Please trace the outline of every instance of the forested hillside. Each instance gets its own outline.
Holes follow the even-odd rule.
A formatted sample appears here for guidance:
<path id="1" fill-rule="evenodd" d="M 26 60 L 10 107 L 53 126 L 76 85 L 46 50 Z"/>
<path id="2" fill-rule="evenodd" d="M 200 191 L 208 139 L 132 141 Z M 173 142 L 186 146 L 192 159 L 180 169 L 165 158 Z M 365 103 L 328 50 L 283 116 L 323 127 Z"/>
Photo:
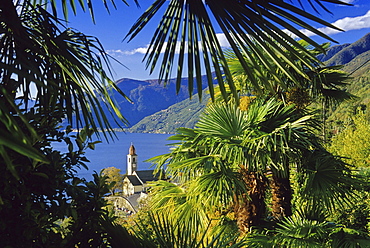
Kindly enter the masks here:
<path id="1" fill-rule="evenodd" d="M 332 111 L 328 112 L 327 118 L 329 126 L 335 134 L 336 133 L 352 120 L 350 118 L 360 110 L 364 110 L 369 120 L 370 116 L 368 112 L 370 99 L 370 34 L 366 35 L 354 43 L 344 48 L 336 54 L 326 62 L 336 65 L 344 64 L 342 70 L 348 73 L 349 77 L 348 82 L 347 91 L 356 96 L 356 98 L 350 101 L 343 102 Z M 350 60 L 348 59 L 353 58 L 347 63 L 343 62 Z"/>
<path id="2" fill-rule="evenodd" d="M 192 128 L 199 119 L 199 115 L 201 114 L 209 99 L 209 95 L 205 94 L 204 93 L 205 97 L 200 102 L 197 96 L 195 96 L 191 99 L 189 98 L 173 105 L 166 109 L 160 111 L 152 115 L 146 117 L 129 129 L 127 129 L 131 132 L 138 133 L 174 133 L 177 128 L 182 127 Z"/>

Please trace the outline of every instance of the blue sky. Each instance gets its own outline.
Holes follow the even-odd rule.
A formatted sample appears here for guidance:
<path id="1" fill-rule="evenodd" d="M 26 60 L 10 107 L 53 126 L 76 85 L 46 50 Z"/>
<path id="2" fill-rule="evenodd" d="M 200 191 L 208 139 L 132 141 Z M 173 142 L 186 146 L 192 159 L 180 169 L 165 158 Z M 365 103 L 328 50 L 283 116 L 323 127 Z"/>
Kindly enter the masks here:
<path id="1" fill-rule="evenodd" d="M 151 76 L 145 68 L 145 64 L 142 61 L 144 54 L 159 20 L 159 14 L 157 19 L 150 22 L 138 36 L 130 42 L 122 41 L 132 25 L 136 20 L 149 6 L 153 1 L 139 1 L 141 8 L 136 7 L 132 0 L 128 2 L 132 5 L 128 7 L 118 0 L 116 11 L 111 5 L 110 14 L 106 11 L 101 1 L 93 1 L 95 12 L 96 24 L 93 24 L 88 13 L 79 12 L 76 17 L 70 14 L 68 27 L 69 26 L 89 35 L 97 36 L 108 53 L 130 69 L 125 68 L 117 63 L 113 62 L 114 78 L 116 80 L 124 77 L 143 80 L 148 79 L 155 79 L 158 75 L 154 72 Z M 318 16 L 344 30 L 346 32 L 338 32 L 328 28 L 321 29 L 340 44 L 347 43 L 351 43 L 359 39 L 366 34 L 370 32 L 370 0 L 342 0 L 355 5 L 350 7 L 344 6 L 337 6 L 330 4 L 326 4 L 332 13 L 332 15 L 321 10 Z M 311 37 L 319 43 L 326 41 L 316 36 Z M 222 35 L 219 35 L 222 44 L 226 47 L 228 45 L 222 42 L 223 40 Z M 317 28 L 323 28 L 319 26 L 314 26 Z M 307 7 L 308 12 L 311 9 Z M 297 3 L 297 0 L 292 1 Z"/>

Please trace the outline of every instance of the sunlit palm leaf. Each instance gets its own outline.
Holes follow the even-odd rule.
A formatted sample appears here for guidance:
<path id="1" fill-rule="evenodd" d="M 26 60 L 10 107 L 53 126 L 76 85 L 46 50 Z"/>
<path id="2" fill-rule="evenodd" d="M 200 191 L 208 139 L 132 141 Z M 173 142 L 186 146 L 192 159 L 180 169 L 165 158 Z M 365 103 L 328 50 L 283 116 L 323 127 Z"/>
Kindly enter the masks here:
<path id="1" fill-rule="evenodd" d="M 197 229 L 199 228 L 204 230 L 209 224 L 210 220 L 206 213 L 206 206 L 200 197 L 192 196 L 186 186 L 191 182 L 178 186 L 172 183 L 161 181 L 151 184 L 152 188 L 153 186 L 152 196 L 150 200 L 150 204 L 151 208 L 154 213 L 165 213 L 172 220 L 177 222 L 181 225 L 190 225 L 192 229 Z M 179 226 L 172 228 L 178 229 Z"/>
<path id="2" fill-rule="evenodd" d="M 197 178 L 195 182 L 190 186 L 189 190 L 189 194 L 196 198 L 203 203 L 207 209 L 208 207 L 210 211 L 217 206 L 228 206 L 234 199 L 235 195 L 240 195 L 247 192 L 247 188 L 242 179 L 239 172 L 226 167 L 228 166 L 223 166 L 222 170 L 215 169 L 213 172 L 205 174 Z"/>
<path id="3" fill-rule="evenodd" d="M 172 209 L 177 206 L 185 202 L 186 198 L 185 190 L 181 187 L 172 183 L 164 181 L 159 181 L 154 183 L 153 183 L 149 186 L 153 187 L 152 195 L 152 205 L 156 210 L 163 211 L 169 211 L 169 209 L 164 209 L 166 208 L 170 208 Z"/>
<path id="4" fill-rule="evenodd" d="M 184 224 L 180 224 L 163 213 L 159 214 L 149 214 L 149 226 L 144 226 L 141 222 L 137 222 L 137 227 L 134 231 L 135 236 L 139 237 L 142 243 L 143 247 L 175 247 L 182 248 L 201 247 L 205 248 L 218 247 L 229 247 L 233 248 L 242 247 L 245 245 L 243 240 L 237 240 L 237 235 L 233 234 L 227 233 L 222 230 L 216 234 L 210 235 L 208 234 L 209 230 L 201 230 L 197 228 L 193 228 L 189 223 Z"/>
<path id="5" fill-rule="evenodd" d="M 236 108 L 238 107 L 226 105 L 221 106 L 217 105 L 212 105 L 206 108 L 199 121 L 196 125 L 197 130 L 206 135 L 213 135 L 224 139 L 236 137 L 237 138 L 243 134 L 247 127 L 245 123 L 245 113 Z"/>

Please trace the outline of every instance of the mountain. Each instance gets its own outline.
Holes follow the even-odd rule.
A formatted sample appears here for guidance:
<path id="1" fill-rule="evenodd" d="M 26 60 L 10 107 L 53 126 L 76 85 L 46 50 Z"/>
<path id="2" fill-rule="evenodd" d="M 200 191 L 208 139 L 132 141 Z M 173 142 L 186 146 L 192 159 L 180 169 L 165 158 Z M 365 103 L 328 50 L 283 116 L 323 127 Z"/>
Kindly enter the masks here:
<path id="1" fill-rule="evenodd" d="M 130 98 L 132 102 L 130 102 L 123 98 L 116 92 L 113 94 L 123 115 L 129 122 L 131 126 L 134 125 L 145 117 L 153 114 L 159 111 L 166 109 L 172 105 L 189 98 L 190 95 L 198 93 L 196 89 L 192 90 L 190 94 L 187 86 L 188 84 L 188 79 L 184 77 L 181 81 L 181 86 L 179 92 L 176 94 L 176 86 L 175 79 L 171 79 L 167 85 L 160 84 L 158 80 L 135 80 L 126 78 L 122 78 L 116 82 L 117 86 Z M 205 75 L 202 80 L 203 89 L 208 86 Z M 193 85 L 197 85 L 195 81 Z"/>
<path id="2" fill-rule="evenodd" d="M 369 50 L 358 55 L 348 63 L 343 66 L 342 70 L 343 70 L 350 74 L 351 77 L 355 77 L 360 76 L 368 71 L 370 66 L 369 59 L 370 61 L 370 50 Z"/>
<path id="3" fill-rule="evenodd" d="M 207 103 L 210 97 L 203 91 L 204 98 L 200 101 L 197 95 L 194 95 L 191 99 L 189 98 L 173 105 L 166 109 L 160 111 L 152 115 L 148 116 L 143 119 L 138 123 L 128 129 L 129 132 L 138 133 L 174 133 L 178 127 L 185 127 L 192 128 L 199 119 L 199 115 L 201 114 Z"/>
<path id="4" fill-rule="evenodd" d="M 350 43 L 345 43 L 347 44 L 336 45 L 329 48 L 326 52 L 326 54 L 320 54 L 316 57 L 321 61 L 324 62 L 329 60 L 330 59 L 336 54 L 345 48 L 351 45 Z"/>
<path id="5" fill-rule="evenodd" d="M 327 55 L 329 54 L 333 54 L 331 57 L 326 60 L 321 60 L 324 62 L 328 65 L 330 66 L 335 65 L 343 65 L 348 63 L 356 57 L 361 54 L 370 50 L 370 33 L 369 33 L 357 41 L 349 45 L 347 44 L 344 45 L 339 47 L 335 46 L 334 47 L 330 49 L 339 50 L 335 53 L 332 53 L 329 48 Z"/>
<path id="6" fill-rule="evenodd" d="M 347 102 L 340 105 L 333 113 L 334 119 L 340 117 L 343 111 L 354 108 L 348 106 L 362 106 L 363 104 L 370 105 L 370 100 L 368 96 L 370 96 L 370 75 L 370 33 L 351 44 L 336 45 L 329 48 L 326 54 L 319 57 L 319 59 L 329 65 L 344 65 L 343 70 L 351 74 L 352 78 L 349 82 L 348 92 L 359 96 L 356 102 Z M 200 104 L 197 97 L 193 97 L 191 100 L 187 99 L 175 104 L 152 115 L 146 117 L 128 130 L 131 132 L 148 132 L 171 133 L 175 132 L 176 128 L 181 127 L 193 127 L 206 104 L 205 98 Z M 329 121 L 333 118 L 329 117 Z"/>

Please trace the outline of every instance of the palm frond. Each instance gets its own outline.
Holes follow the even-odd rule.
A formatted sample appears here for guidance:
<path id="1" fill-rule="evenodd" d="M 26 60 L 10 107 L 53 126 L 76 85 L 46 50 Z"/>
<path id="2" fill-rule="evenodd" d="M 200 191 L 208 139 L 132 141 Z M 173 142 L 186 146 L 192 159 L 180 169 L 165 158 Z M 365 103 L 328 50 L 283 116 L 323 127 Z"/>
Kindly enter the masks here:
<path id="1" fill-rule="evenodd" d="M 316 220 L 312 220 L 301 218 L 301 216 L 297 216 L 293 215 L 293 216 L 286 218 L 280 223 L 278 224 L 279 226 L 276 230 L 277 234 L 274 238 L 274 243 L 282 247 L 322 247 L 326 243 L 328 239 L 328 235 L 335 226 L 327 222 L 320 222 Z"/>
<path id="2" fill-rule="evenodd" d="M 211 235 L 209 233 L 209 229 L 203 230 L 196 228 L 194 228 L 188 224 L 180 224 L 170 218 L 165 214 L 149 214 L 149 226 L 142 226 L 141 222 L 137 222 L 138 227 L 135 231 L 136 236 L 140 238 L 145 247 L 179 247 L 177 248 L 186 247 L 202 247 L 206 248 L 217 247 L 229 247 L 233 248 L 242 247 L 245 245 L 243 240 L 237 240 L 237 235 L 224 232 L 222 229 L 215 234 Z"/>
<path id="3" fill-rule="evenodd" d="M 220 105 L 212 105 L 208 106 L 202 114 L 199 121 L 196 125 L 197 130 L 203 134 L 216 136 L 225 139 L 230 138 L 228 139 L 236 138 L 242 135 L 246 128 L 244 120 L 245 116 L 245 113 L 241 111 L 236 107 L 225 104 Z"/>
<path id="4" fill-rule="evenodd" d="M 318 148 L 318 149 L 311 151 L 307 151 L 302 162 L 302 168 L 304 171 L 301 192 L 306 195 L 305 199 L 312 202 L 312 204 L 323 204 L 329 211 L 334 211 L 335 207 L 342 207 L 348 204 L 352 204 L 352 203 L 356 196 L 354 192 L 351 188 L 351 185 L 356 185 L 361 182 L 350 172 L 347 164 L 342 161 L 339 157 L 336 157 L 323 149 Z"/>
<path id="5" fill-rule="evenodd" d="M 181 187 L 170 182 L 163 181 L 159 181 L 154 183 L 153 182 L 150 186 L 152 187 L 152 201 L 151 199 L 153 209 L 157 211 L 163 211 L 165 210 L 169 212 L 169 209 L 173 209 L 180 205 L 184 203 L 186 199 L 186 194 L 185 189 Z"/>
<path id="6" fill-rule="evenodd" d="M 205 74 L 210 75 L 212 64 L 222 94 L 226 100 L 225 80 L 235 98 L 237 93 L 225 58 L 215 32 L 211 19 L 215 19 L 218 26 L 222 31 L 239 61 L 257 90 L 259 86 L 257 73 L 250 69 L 243 56 L 241 50 L 246 53 L 252 64 L 263 64 L 264 70 L 274 75 L 282 87 L 286 84 L 278 77 L 267 59 L 273 61 L 287 77 L 296 82 L 296 80 L 285 66 L 287 62 L 301 77 L 306 77 L 304 71 L 291 61 L 300 61 L 307 67 L 313 69 L 311 61 L 319 61 L 294 39 L 279 28 L 284 27 L 295 35 L 317 48 L 322 49 L 319 45 L 303 33 L 298 27 L 306 29 L 326 39 L 331 40 L 331 38 L 306 23 L 309 21 L 332 28 L 338 29 L 329 23 L 287 2 L 272 0 L 262 2 L 253 0 L 245 1 L 185 1 L 172 0 L 167 3 L 163 0 L 157 0 L 136 22 L 127 34 L 130 40 L 136 36 L 158 12 L 161 7 L 168 6 L 152 39 L 150 48 L 146 56 L 147 66 L 152 71 L 160 63 L 160 68 L 159 78 L 166 83 L 170 77 L 172 64 L 178 65 L 177 76 L 177 84 L 182 75 L 184 65 L 187 59 L 188 66 L 189 89 L 193 89 L 193 78 L 195 77 L 199 88 L 200 75 Z M 313 7 L 318 6 L 325 11 L 328 11 L 322 0 L 315 1 L 307 0 Z M 337 0 L 332 0 L 330 4 L 343 5 L 349 5 Z M 180 56 L 174 56 L 175 47 L 180 47 Z M 213 87 L 208 76 L 209 91 L 213 93 Z M 284 51 L 290 51 L 292 57 L 287 58 Z M 160 62 L 161 51 L 166 51 L 162 57 Z M 281 45 L 274 45 L 276 39 Z M 262 50 L 266 51 L 262 57 Z M 292 46 L 298 48 L 292 50 Z M 223 79 L 221 72 L 225 74 Z"/>
<path id="7" fill-rule="evenodd" d="M 108 110 L 118 124 L 125 125 L 126 121 L 121 114 L 109 92 L 115 88 L 114 84 L 104 70 L 104 66 L 109 64 L 109 60 L 105 53 L 103 48 L 97 39 L 69 29 L 62 31 L 58 28 L 62 25 L 58 20 L 40 7 L 34 7 L 26 0 L 21 9 L 18 13 L 12 1 L 3 1 L 0 5 L 2 11 L 1 22 L 4 27 L 1 31 L 1 42 L 3 46 L 0 63 L 4 66 L 1 72 L 2 85 L 12 86 L 8 89 L 12 97 L 8 102 L 14 101 L 14 93 L 18 88 L 20 92 L 19 101 L 21 103 L 23 110 L 13 106 L 11 110 L 2 108 L 1 112 L 6 116 L 3 120 L 11 120 L 11 113 L 16 112 L 35 139 L 34 131 L 28 126 L 27 122 L 22 115 L 28 111 L 29 101 L 34 100 L 37 111 L 46 113 L 53 112 L 60 114 L 60 120 L 65 117 L 78 128 L 88 125 L 92 127 L 97 134 L 100 128 L 107 131 L 102 134 L 108 139 L 107 133 L 112 137 L 112 127 L 107 118 L 104 108 Z M 8 134 L 16 140 L 27 140 L 26 136 L 21 139 L 14 136 L 22 133 L 11 132 L 8 125 Z M 24 149 L 20 145 L 12 146 L 12 149 Z M 35 94 L 31 95 L 33 86 L 37 89 Z M 4 98 L 10 94 L 3 93 Z M 3 134 L 1 139 L 6 140 Z M 16 127 L 14 121 L 12 127 Z M 126 97 L 121 91 L 122 96 Z"/>
<path id="8" fill-rule="evenodd" d="M 206 206 L 211 206 L 211 209 L 215 209 L 221 206 L 227 206 L 234 201 L 235 195 L 241 195 L 247 192 L 247 188 L 239 172 L 230 168 L 226 166 L 220 166 L 222 170 L 213 169 L 213 171 L 209 173 L 202 175 L 195 179 L 195 182 L 190 185 L 189 189 L 189 193 L 192 197 L 196 198 Z"/>
<path id="9" fill-rule="evenodd" d="M 95 8 L 93 4 L 93 1 L 89 0 L 78 0 L 78 2 L 76 5 L 76 0 L 65 1 L 63 0 L 62 1 L 54 0 L 48 1 L 50 0 L 27 0 L 23 2 L 26 2 L 31 3 L 35 5 L 37 4 L 42 6 L 46 9 L 51 8 L 54 16 L 57 17 L 60 10 L 58 9 L 61 9 L 65 20 L 68 20 L 69 14 L 70 16 L 69 10 L 71 9 L 74 15 L 76 15 L 77 11 L 77 6 L 78 6 L 85 12 L 87 9 L 89 12 L 93 22 L 95 23 Z M 110 3 L 114 9 L 117 9 L 116 1 L 114 0 L 106 1 L 108 0 L 102 0 L 104 6 L 107 12 L 110 13 L 110 8 L 108 2 L 110 2 Z M 126 0 L 122 0 L 122 1 L 125 5 L 129 6 L 129 2 Z M 138 0 L 133 0 L 137 7 L 139 4 Z"/>

